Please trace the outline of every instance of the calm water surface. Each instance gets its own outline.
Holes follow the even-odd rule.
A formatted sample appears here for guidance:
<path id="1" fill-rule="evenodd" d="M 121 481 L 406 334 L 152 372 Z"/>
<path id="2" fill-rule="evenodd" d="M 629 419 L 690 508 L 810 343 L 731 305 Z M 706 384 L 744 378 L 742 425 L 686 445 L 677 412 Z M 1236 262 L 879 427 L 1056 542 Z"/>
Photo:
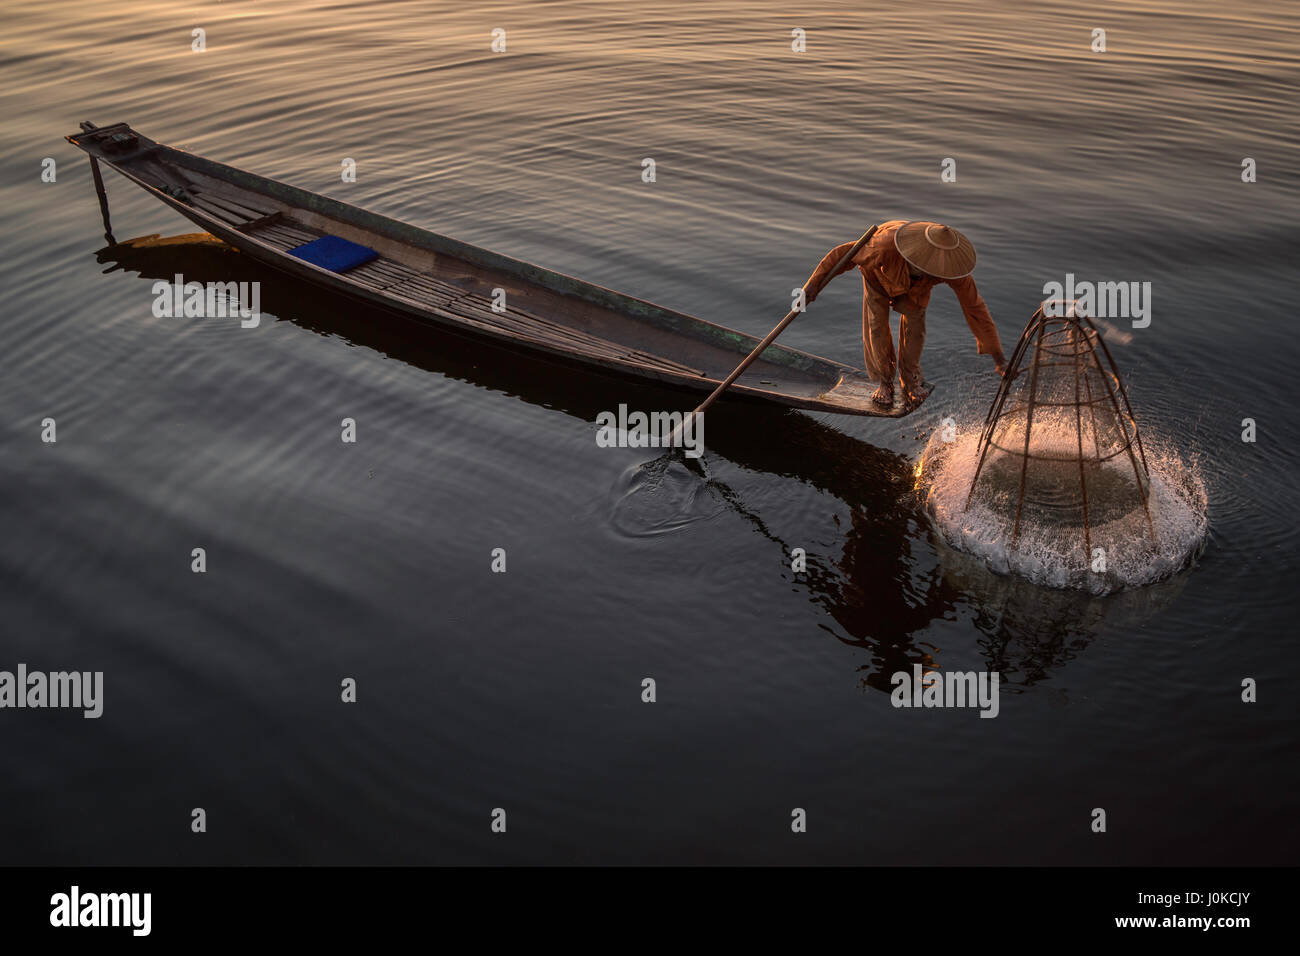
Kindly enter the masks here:
<path id="1" fill-rule="evenodd" d="M 105 671 L 103 718 L 54 711 L 1 713 L 0 863 L 190 863 L 459 862 L 1294 863 L 1298 744 L 1294 640 L 1295 310 L 1300 13 L 1294 3 L 840 4 L 802 13 L 774 3 L 496 4 L 250 2 L 91 4 L 57 1 L 9 5 L 3 36 L 3 344 L 0 348 L 0 666 Z M 707 418 L 709 484 L 674 470 L 653 490 L 631 480 L 647 452 L 596 448 L 593 421 L 602 409 L 687 407 L 689 399 L 406 328 L 199 244 L 107 251 L 85 159 L 62 138 L 84 120 L 130 123 L 156 139 L 759 335 L 828 248 L 889 217 L 946 219 L 969 234 L 981 253 L 976 277 L 1009 349 L 1052 278 L 1151 280 L 1154 321 L 1116 352 L 1142 425 L 1195 460 L 1210 493 L 1211 541 L 1195 567 L 1155 587 L 1098 599 L 1004 579 L 940 545 L 912 492 L 914 459 L 941 418 L 981 416 L 996 386 L 948 291 L 935 292 L 924 367 L 939 389 L 919 414 L 895 423 L 722 405 Z M 1003 674 L 1001 716 L 891 708 L 888 675 L 915 662 Z M 264 323 L 153 318 L 152 280 L 262 279 Z M 783 341 L 845 362 L 860 363 L 858 283 L 834 284 Z M 192 233 L 190 225 L 108 171 L 116 238 Z M 189 833 L 191 807 L 208 811 L 209 835 Z M 491 808 L 508 810 L 508 835 L 489 833 Z M 1089 832 L 1091 808 L 1108 809 L 1109 833 Z M 790 834 L 791 808 L 808 809 L 808 833 Z M 341 418 L 358 421 L 357 445 L 339 442 Z M 1259 703 L 1240 703 L 1242 678 L 1259 681 Z M 808 550 L 808 574 L 790 571 L 790 548 Z M 359 682 L 355 706 L 337 699 L 345 676 Z M 44 417 L 57 419 L 57 445 L 38 441 Z M 207 549 L 208 573 L 189 572 L 193 547 Z M 1241 443 L 1242 418 L 1258 420 L 1259 442 Z M 495 547 L 508 549 L 508 573 L 489 572 Z M 942 158 L 957 159 L 958 182 L 940 183 Z M 488 49 L 494 27 L 507 29 L 507 54 Z M 657 704 L 640 702 L 642 678 L 657 680 Z M 809 31 L 806 54 L 789 50 L 794 27 Z M 58 161 L 57 183 L 40 182 L 42 158 Z M 1258 183 L 1239 181 L 1245 156 L 1258 162 Z M 357 183 L 339 182 L 344 157 L 357 160 Z M 1095 27 L 1107 29 L 1108 52 L 1088 50 Z M 657 160 L 657 183 L 640 181 L 644 157 Z M 193 28 L 206 29 L 207 52 L 190 52 Z"/>

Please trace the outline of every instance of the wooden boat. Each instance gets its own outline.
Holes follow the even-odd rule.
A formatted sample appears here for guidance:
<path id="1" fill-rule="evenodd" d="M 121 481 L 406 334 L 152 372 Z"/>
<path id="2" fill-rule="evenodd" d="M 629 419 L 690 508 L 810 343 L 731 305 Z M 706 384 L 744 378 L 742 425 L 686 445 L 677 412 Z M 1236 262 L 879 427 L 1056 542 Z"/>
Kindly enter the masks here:
<path id="1" fill-rule="evenodd" d="M 428 323 L 620 375 L 708 392 L 724 379 L 760 341 L 752 336 L 441 235 L 156 142 L 120 123 L 102 128 L 83 122 L 83 131 L 66 138 L 96 160 L 108 165 L 199 226 L 254 259 L 337 292 Z M 725 394 L 806 409 L 856 415 L 899 417 L 913 410 L 899 401 L 889 410 L 869 401 L 877 383 L 850 366 L 773 343 Z M 300 258 L 303 246 L 325 237 L 327 242 L 363 248 L 372 257 L 361 264 L 337 269 Z M 505 289 L 504 312 L 494 300 L 496 289 Z"/>

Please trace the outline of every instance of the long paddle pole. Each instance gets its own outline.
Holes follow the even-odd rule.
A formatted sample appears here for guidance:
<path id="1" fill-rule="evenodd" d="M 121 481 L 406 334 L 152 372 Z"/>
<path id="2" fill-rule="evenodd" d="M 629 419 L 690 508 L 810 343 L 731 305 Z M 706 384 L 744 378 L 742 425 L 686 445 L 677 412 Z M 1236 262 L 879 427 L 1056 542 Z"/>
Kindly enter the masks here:
<path id="1" fill-rule="evenodd" d="M 89 158 L 93 181 L 100 207 L 105 230 L 105 238 L 110 245 L 116 244 L 111 229 L 109 206 L 103 181 L 97 159 L 92 154 Z M 90 132 L 99 128 L 93 122 L 85 121 L 79 125 L 84 132 Z"/>
<path id="2" fill-rule="evenodd" d="M 105 231 L 105 239 L 111 245 L 116 244 L 111 228 L 110 213 L 105 189 L 98 161 L 93 155 L 89 157 L 94 185 L 99 202 Z"/>
<path id="3" fill-rule="evenodd" d="M 796 308 L 791 310 L 759 343 L 734 371 L 728 375 L 706 399 L 683 419 L 682 424 L 671 434 L 667 443 L 671 447 L 675 447 L 684 429 L 695 417 L 703 414 L 744 372 L 775 340 L 788 325 L 800 314 L 801 310 Z M 873 225 L 850 249 L 836 264 L 822 281 L 812 290 L 815 297 L 828 282 L 842 270 L 871 238 L 879 226 Z"/>

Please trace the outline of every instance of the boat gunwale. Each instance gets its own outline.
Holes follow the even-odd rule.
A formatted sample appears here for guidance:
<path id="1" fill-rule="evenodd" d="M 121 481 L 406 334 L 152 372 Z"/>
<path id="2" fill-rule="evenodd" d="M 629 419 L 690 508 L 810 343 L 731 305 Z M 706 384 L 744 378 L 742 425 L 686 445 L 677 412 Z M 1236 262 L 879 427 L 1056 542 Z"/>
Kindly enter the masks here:
<path id="1" fill-rule="evenodd" d="M 461 326 L 471 334 L 621 372 L 700 390 L 710 390 L 718 380 L 656 370 L 632 360 L 609 359 L 545 346 L 527 337 L 479 327 L 452 313 L 448 317 L 365 287 L 338 274 L 293 257 L 252 234 L 240 231 L 207 211 L 173 197 L 125 164 L 152 158 L 161 165 L 174 165 L 264 196 L 280 204 L 328 217 L 390 240 L 462 261 L 478 269 L 503 272 L 562 296 L 571 296 L 723 350 L 746 353 L 760 341 L 757 337 L 431 231 L 314 192 L 149 139 L 124 123 L 67 136 L 68 142 L 101 160 L 172 208 L 235 245 L 252 242 L 267 265 L 305 274 L 339 291 L 388 308 L 419 316 L 445 327 Z M 823 383 L 822 392 L 803 395 L 736 382 L 731 389 L 738 395 L 769 400 L 791 407 L 868 417 L 899 418 L 911 411 L 896 406 L 888 411 L 837 402 L 832 394 L 843 384 L 863 385 L 872 380 L 851 366 L 775 343 L 762 354 L 761 361 L 789 367 Z M 128 153 L 116 156 L 99 142 L 83 142 L 103 135 L 108 130 L 131 132 L 139 145 Z"/>
<path id="2" fill-rule="evenodd" d="M 599 306 L 668 327 L 671 331 L 726 349 L 747 353 L 761 338 L 523 260 L 506 255 L 318 193 L 151 140 L 131 129 L 143 145 L 141 151 L 156 150 L 158 158 L 262 194 L 282 203 L 334 218 L 393 240 L 457 258 L 479 268 L 505 272 L 559 294 L 577 296 Z M 831 383 L 852 367 L 775 342 L 762 354 L 761 361 L 788 366 Z M 139 152 L 129 159 L 143 158 Z M 111 155 L 103 157 L 112 164 Z"/>

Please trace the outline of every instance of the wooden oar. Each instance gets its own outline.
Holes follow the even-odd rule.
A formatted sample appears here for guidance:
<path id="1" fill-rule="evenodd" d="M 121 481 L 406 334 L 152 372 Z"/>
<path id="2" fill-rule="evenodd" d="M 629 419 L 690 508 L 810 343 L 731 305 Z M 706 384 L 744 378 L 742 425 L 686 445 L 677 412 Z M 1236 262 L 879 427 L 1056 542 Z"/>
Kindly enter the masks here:
<path id="1" fill-rule="evenodd" d="M 779 335 L 800 313 L 800 309 L 792 309 L 740 364 L 704 401 L 684 418 L 682 424 L 671 433 L 667 442 L 668 447 L 676 447 L 679 439 L 687 424 L 693 420 L 695 416 L 702 415 L 743 373 L 772 343 Z M 815 297 L 833 277 L 837 276 L 846 263 L 850 261 L 872 237 L 879 226 L 873 225 L 850 249 L 836 264 L 813 291 Z"/>

